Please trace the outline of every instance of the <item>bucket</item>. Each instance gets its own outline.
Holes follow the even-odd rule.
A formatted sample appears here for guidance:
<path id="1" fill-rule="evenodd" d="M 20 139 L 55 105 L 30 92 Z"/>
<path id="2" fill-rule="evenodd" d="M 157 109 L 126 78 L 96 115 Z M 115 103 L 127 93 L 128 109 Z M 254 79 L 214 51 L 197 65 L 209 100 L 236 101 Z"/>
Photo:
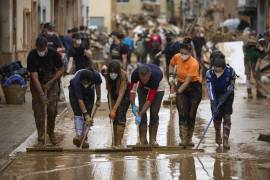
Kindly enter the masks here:
<path id="1" fill-rule="evenodd" d="M 25 102 L 25 96 L 27 88 L 28 87 L 23 87 L 23 89 L 20 85 L 16 84 L 12 84 L 14 85 L 6 86 L 2 86 L 5 97 L 7 105 L 8 104 L 24 104 Z"/>

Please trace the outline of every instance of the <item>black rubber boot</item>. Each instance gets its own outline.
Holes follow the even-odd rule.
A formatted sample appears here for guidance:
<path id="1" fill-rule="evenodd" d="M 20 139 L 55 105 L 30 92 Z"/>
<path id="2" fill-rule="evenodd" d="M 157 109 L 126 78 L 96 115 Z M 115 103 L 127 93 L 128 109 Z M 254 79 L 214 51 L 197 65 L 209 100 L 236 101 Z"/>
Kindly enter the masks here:
<path id="1" fill-rule="evenodd" d="M 150 145 L 153 146 L 159 146 L 159 145 L 156 140 L 157 133 L 158 129 L 158 125 L 150 125 L 149 128 L 149 133 Z"/>
<path id="2" fill-rule="evenodd" d="M 142 145 L 148 145 L 147 138 L 147 126 L 145 125 L 140 125 L 139 128 L 140 143 Z"/>

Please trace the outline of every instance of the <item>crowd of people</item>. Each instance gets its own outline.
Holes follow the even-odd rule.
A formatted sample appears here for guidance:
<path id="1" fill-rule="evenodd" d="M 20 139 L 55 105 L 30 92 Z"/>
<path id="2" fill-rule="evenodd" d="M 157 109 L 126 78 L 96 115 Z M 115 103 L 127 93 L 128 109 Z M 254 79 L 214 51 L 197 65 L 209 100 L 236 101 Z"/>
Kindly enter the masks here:
<path id="1" fill-rule="evenodd" d="M 100 106 L 102 76 L 104 76 L 108 93 L 109 115 L 113 121 L 114 145 L 120 147 L 127 119 L 126 115 L 130 105 L 139 129 L 140 145 L 158 146 L 156 139 L 159 123 L 159 112 L 165 92 L 166 78 L 170 87 L 176 94 L 176 104 L 179 115 L 180 145 L 185 147 L 194 146 L 192 140 L 196 119 L 196 113 L 202 98 L 202 82 L 206 81 L 209 95 L 216 133 L 216 143 L 226 149 L 230 148 L 228 141 L 231 127 L 231 115 L 233 111 L 234 92 L 236 73 L 233 68 L 226 64 L 225 55 L 214 46 L 211 49 L 210 68 L 206 69 L 202 53 L 207 47 L 203 28 L 196 28 L 192 37 L 188 37 L 185 33 L 179 34 L 161 28 L 146 29 L 136 34 L 135 39 L 128 29 L 124 32 L 115 31 L 110 34 L 107 42 L 104 46 L 104 54 L 105 65 L 100 69 L 93 69 L 90 37 L 87 29 L 83 26 L 69 30 L 66 35 L 62 37 L 57 36 L 50 24 L 45 24 L 40 35 L 36 40 L 36 48 L 29 53 L 27 67 L 31 75 L 31 89 L 33 100 L 33 108 L 38 134 L 38 143 L 44 143 L 44 128 L 45 112 L 48 114 L 48 135 L 53 145 L 58 144 L 54 134 L 55 120 L 60 91 L 60 78 L 65 74 L 74 74 L 74 78 L 70 81 L 69 92 L 70 103 L 74 114 L 75 135 L 73 142 L 78 148 L 82 142 L 84 149 L 89 147 L 87 141 L 81 142 L 88 126 L 93 126 L 93 120 L 91 114 L 94 106 Z M 267 37 L 260 37 L 257 41 L 254 33 L 250 32 L 248 40 L 245 44 L 244 49 L 247 76 L 248 96 L 252 98 L 250 82 L 252 73 L 257 85 L 257 97 L 266 97 L 259 90 L 269 78 L 269 61 L 263 61 L 269 54 L 269 45 Z M 165 57 L 166 74 L 161 70 L 161 57 L 164 53 Z M 132 58 L 135 54 L 137 58 L 135 65 Z M 150 109 L 149 124 L 147 120 L 147 113 Z M 136 93 L 140 104 L 136 106 Z M 221 136 L 221 128 L 223 118 L 223 136 Z M 146 139 L 149 126 L 149 140 Z M 259 65 L 262 61 L 265 65 Z M 44 107 L 48 107 L 46 111 L 44 111 Z"/>

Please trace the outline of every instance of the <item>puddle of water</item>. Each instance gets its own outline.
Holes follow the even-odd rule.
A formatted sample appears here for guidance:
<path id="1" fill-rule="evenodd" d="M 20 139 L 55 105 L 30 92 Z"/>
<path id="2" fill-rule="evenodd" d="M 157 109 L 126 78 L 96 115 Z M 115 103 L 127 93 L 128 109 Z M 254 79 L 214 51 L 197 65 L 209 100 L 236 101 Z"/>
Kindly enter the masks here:
<path id="1" fill-rule="evenodd" d="M 34 154 L 21 154 L 0 177 L 1 180 L 12 179 L 22 180 L 43 179 L 127 179 L 186 179 L 190 180 L 201 179 L 248 179 L 252 180 L 259 179 L 268 179 L 270 176 L 270 171 L 269 160 L 249 160 L 245 159 L 241 160 L 236 160 L 233 158 L 225 158 L 208 155 L 195 155 L 163 154 L 144 153 L 130 154 L 95 155 L 81 154 L 51 154 L 38 153 Z"/>

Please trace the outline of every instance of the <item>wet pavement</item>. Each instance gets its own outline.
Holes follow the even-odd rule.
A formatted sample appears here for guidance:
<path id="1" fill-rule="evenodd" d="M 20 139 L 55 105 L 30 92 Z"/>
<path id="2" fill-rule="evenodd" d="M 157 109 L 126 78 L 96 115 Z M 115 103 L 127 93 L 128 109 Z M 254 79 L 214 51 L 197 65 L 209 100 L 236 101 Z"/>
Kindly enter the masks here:
<path id="1" fill-rule="evenodd" d="M 28 153 L 24 152 L 26 147 L 35 143 L 35 134 L 33 135 L 13 153 L 15 160 L 10 163 L 0 175 L 0 180 L 5 179 L 23 179 L 27 180 L 36 179 L 123 179 L 207 179 L 248 179 L 252 180 L 263 179 L 267 180 L 270 176 L 270 144 L 265 142 L 256 141 L 260 133 L 269 133 L 270 129 L 270 121 L 269 100 L 248 100 L 244 98 L 245 94 L 244 87 L 239 86 L 236 93 L 234 108 L 234 113 L 232 117 L 232 131 L 230 139 L 231 149 L 228 151 L 223 151 L 215 145 L 214 127 L 211 125 L 205 139 L 202 143 L 200 148 L 204 149 L 204 152 L 185 151 L 139 152 L 113 153 L 77 153 L 73 152 L 65 153 L 54 153 L 50 152 Z M 90 131 L 88 141 L 91 149 L 100 148 L 109 148 L 111 145 L 111 128 L 106 103 L 99 108 L 94 124 Z M 160 124 L 157 137 L 158 143 L 163 146 L 176 146 L 179 142 L 178 117 L 176 109 L 174 107 L 172 119 L 169 117 L 170 111 L 168 107 L 162 107 L 160 114 Z M 74 135 L 73 121 L 71 116 L 68 112 L 57 124 L 57 135 L 61 146 L 67 149 L 77 149 L 72 143 L 72 139 Z M 203 130 L 206 126 L 210 117 L 209 100 L 203 100 L 200 104 L 193 141 L 197 144 Z M 129 111 L 127 124 L 123 142 L 124 146 L 137 144 L 137 130 L 132 116 Z"/>
<path id="2" fill-rule="evenodd" d="M 31 96 L 30 92 L 26 92 L 26 104 L 22 105 L 14 105 L 0 104 L 0 142 L 0 167 L 3 165 L 8 158 L 9 153 L 10 153 L 19 145 L 30 135 L 34 132 L 35 128 L 34 120 L 31 107 Z M 0 89 L 0 95 L 1 93 L 1 87 Z M 17 128 L 19 127 L 24 127 L 22 128 Z"/>

